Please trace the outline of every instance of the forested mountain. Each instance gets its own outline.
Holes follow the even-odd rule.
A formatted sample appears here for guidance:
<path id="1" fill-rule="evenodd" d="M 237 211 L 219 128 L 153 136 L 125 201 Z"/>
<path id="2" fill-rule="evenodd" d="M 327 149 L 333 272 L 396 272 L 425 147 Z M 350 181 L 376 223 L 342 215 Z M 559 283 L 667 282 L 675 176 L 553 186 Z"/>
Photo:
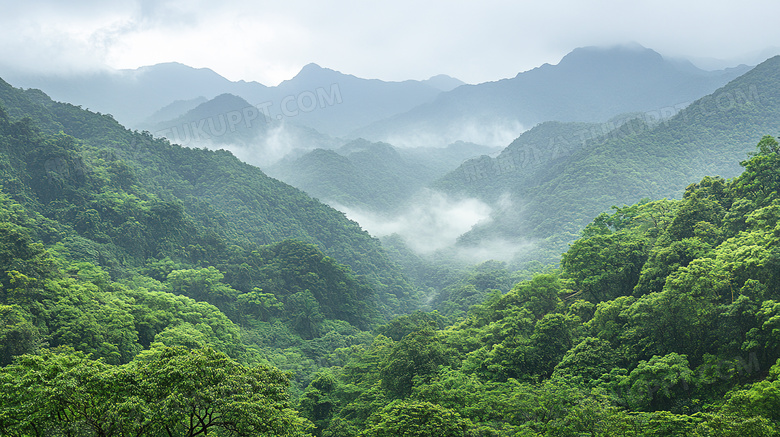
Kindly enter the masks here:
<path id="1" fill-rule="evenodd" d="M 521 265 L 490 261 L 468 268 L 448 267 L 444 253 L 429 255 L 442 265 L 419 262 L 397 235 L 386 238 L 393 257 L 404 261 L 404 274 L 380 243 L 343 214 L 222 150 L 186 147 L 120 126 L 113 116 L 54 101 L 38 89 L 21 90 L 0 82 L 0 436 L 309 436 L 326 437 L 449 436 L 462 437 L 571 436 L 777 436 L 780 431 L 780 201 L 780 56 L 770 59 L 682 110 L 622 114 L 604 122 L 546 121 L 528 130 L 494 158 L 489 148 L 460 142 L 443 149 L 404 149 L 365 140 L 303 153 L 283 162 L 311 188 L 375 208 L 389 208 L 458 160 L 482 153 L 432 185 L 456 198 L 477 198 L 494 206 L 493 216 L 460 238 L 460 253 L 486 250 L 478 243 L 497 240 L 522 249 Z M 207 101 L 186 97 L 163 112 L 186 111 L 205 126 L 249 103 L 240 96 L 222 93 Z M 310 65 L 298 79 L 307 86 L 322 87 L 317 78 L 335 74 Z M 253 133 L 237 128 L 219 142 L 252 142 Z M 266 133 L 292 121 L 270 119 Z M 566 61 L 586 72 L 579 53 Z M 675 64 L 669 84 L 679 71 L 702 72 Z M 441 87 L 458 85 L 438 77 Z M 425 225 L 418 238 L 435 230 Z"/>
<path id="2" fill-rule="evenodd" d="M 365 125 L 411 109 L 432 99 L 444 90 L 450 90 L 463 82 L 442 74 L 425 81 L 390 82 L 358 78 L 313 64 L 306 65 L 295 77 L 271 88 L 256 82 L 230 81 L 209 69 L 198 69 L 175 63 L 164 63 L 132 70 L 105 71 L 73 76 L 64 75 L 34 76 L 7 71 L 0 74 L 17 86 L 41 89 L 56 100 L 83 106 L 92 110 L 110 114 L 126 126 L 139 128 L 178 117 L 194 106 L 165 118 L 151 115 L 177 101 L 190 101 L 201 97 L 212 99 L 222 94 L 232 94 L 250 102 L 249 106 L 267 110 L 273 121 L 278 117 L 292 118 L 300 125 L 307 126 L 329 135 L 343 135 Z"/>
<path id="3" fill-rule="evenodd" d="M 456 143 L 444 148 L 429 148 L 399 149 L 385 143 L 373 143 L 359 138 L 333 150 L 316 149 L 299 157 L 289 157 L 272 166 L 265 169 L 268 174 L 294 186 L 321 200 L 330 204 L 386 213 L 397 212 L 412 195 L 468 158 L 495 151 L 494 149 L 474 144 Z"/>
<path id="4" fill-rule="evenodd" d="M 316 148 L 334 148 L 345 142 L 325 135 L 312 128 L 298 124 L 294 118 L 282 118 L 278 120 L 263 112 L 269 108 L 256 108 L 242 98 L 231 94 L 222 94 L 198 105 L 173 119 L 168 119 L 149 124 L 140 124 L 139 128 L 150 132 L 156 137 L 164 137 L 174 143 L 193 148 L 225 149 L 230 151 L 244 162 L 264 168 L 275 163 L 282 158 L 292 153 L 301 153 Z"/>
<path id="5" fill-rule="evenodd" d="M 736 163 L 752 148 L 755 136 L 780 130 L 780 56 L 768 60 L 713 93 L 695 102 L 667 120 L 649 123 L 647 117 L 641 116 L 625 123 L 579 124 L 544 123 L 527 132 L 494 159 L 486 158 L 468 162 L 433 186 L 451 193 L 466 193 L 491 202 L 506 195 L 514 207 L 498 209 L 493 221 L 463 236 L 461 241 L 466 245 L 492 238 L 531 242 L 547 253 L 547 258 L 554 260 L 587 222 L 612 205 L 631 204 L 643 198 L 675 197 L 692 180 L 708 175 L 732 177 L 739 173 Z M 528 252 L 538 259 L 540 252 Z"/>
<path id="6" fill-rule="evenodd" d="M 24 198 L 43 204 L 73 191 L 94 217 L 88 218 L 84 236 L 99 235 L 98 242 L 119 245 L 148 243 L 156 246 L 166 243 L 158 240 L 126 240 L 126 234 L 108 225 L 111 219 L 114 226 L 120 226 L 131 217 L 117 213 L 111 203 L 97 202 L 97 186 L 80 187 L 84 182 L 97 183 L 107 191 L 109 187 L 130 194 L 138 186 L 157 207 L 190 228 L 177 230 L 180 239 L 168 244 L 173 247 L 194 241 L 195 232 L 207 235 L 216 247 L 238 243 L 267 244 L 287 239 L 297 239 L 315 244 L 327 254 L 352 267 L 357 273 L 369 276 L 378 284 L 384 284 L 400 296 L 411 291 L 384 254 L 380 244 L 342 214 L 310 198 L 296 189 L 268 177 L 255 167 L 242 163 L 227 152 L 183 148 L 141 133 L 127 131 L 109 116 L 87 112 L 71 105 L 53 102 L 40 92 L 32 90 L 23 92 L 3 82 L 0 88 L 0 99 L 11 117 L 30 116 L 47 133 L 64 132 L 60 145 L 47 146 L 29 163 L 18 157 L 18 162 L 8 169 L 13 181 L 4 183 L 6 191 L 20 199 Z M 157 249 L 129 250 L 130 255 L 142 260 L 150 256 L 158 257 Z M 108 172 L 95 182 L 91 182 L 87 177 Z M 55 183 L 56 191 L 43 182 Z M 29 185 L 22 182 L 31 177 Z"/>
<path id="7" fill-rule="evenodd" d="M 637 46 L 619 46 L 611 48 L 588 47 L 576 49 L 567 55 L 556 65 L 546 64 L 508 79 L 460 87 L 440 95 L 432 102 L 358 130 L 352 134 L 376 141 L 385 141 L 398 146 L 448 144 L 457 140 L 471 141 L 489 145 L 504 145 L 525 130 L 545 121 L 603 122 L 617 114 L 638 111 L 650 111 L 675 110 L 715 90 L 749 69 L 745 66 L 725 70 L 709 72 L 698 69 L 691 64 L 667 60 L 652 50 Z"/>
<path id="8" fill-rule="evenodd" d="M 225 153 L 185 148 L 122 128 L 111 117 L 88 112 L 68 104 L 54 102 L 39 91 L 14 89 L 3 81 L 0 96 L 2 134 L 2 188 L 5 220 L 9 222 L 4 238 L 5 300 L 12 326 L 21 323 L 23 341 L 4 354 L 6 358 L 47 345 L 71 346 L 114 363 L 125 363 L 154 343 L 164 345 L 211 346 L 245 362 L 258 360 L 264 350 L 265 361 L 281 360 L 279 366 L 294 371 L 300 384 L 308 376 L 302 369 L 326 363 L 325 355 L 360 338 L 360 333 L 389 315 L 416 309 L 416 293 L 386 256 L 380 244 L 342 214 Z"/>
<path id="9" fill-rule="evenodd" d="M 357 348 L 346 364 L 321 373 L 308 387 L 300 402 L 300 411 L 316 425 L 315 434 L 325 436 L 443 435 L 448 436 L 569 436 L 586 435 L 657 436 L 775 436 L 779 430 L 780 350 L 777 334 L 780 288 L 780 147 L 775 137 L 765 136 L 750 160 L 744 162 L 744 174 L 730 180 L 710 176 L 687 187 L 681 200 L 644 201 L 603 214 L 588 225 L 563 256 L 560 269 L 518 283 L 507 293 L 498 289 L 481 304 L 473 306 L 462 321 L 445 328 L 438 313 L 417 313 L 399 318 L 380 329 L 372 344 Z M 475 275 L 470 288 L 499 286 L 505 279 L 489 268 Z"/>

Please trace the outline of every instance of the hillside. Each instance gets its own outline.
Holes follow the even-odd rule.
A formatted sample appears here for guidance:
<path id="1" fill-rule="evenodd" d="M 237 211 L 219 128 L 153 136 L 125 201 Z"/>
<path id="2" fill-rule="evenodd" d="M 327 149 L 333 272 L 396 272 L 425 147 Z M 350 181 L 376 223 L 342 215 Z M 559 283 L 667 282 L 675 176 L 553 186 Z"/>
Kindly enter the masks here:
<path id="1" fill-rule="evenodd" d="M 321 200 L 330 204 L 383 213 L 398 212 L 412 196 L 428 184 L 452 169 L 467 158 L 493 150 L 479 145 L 461 143 L 442 148 L 399 149 L 385 143 L 372 143 L 359 138 L 333 150 L 316 149 L 299 157 L 291 156 L 266 169 L 269 174 L 294 186 Z"/>
<path id="2" fill-rule="evenodd" d="M 256 108 L 242 98 L 231 94 L 222 94 L 210 100 L 201 103 L 172 119 L 167 119 L 150 124 L 140 124 L 139 128 L 150 132 L 156 137 L 165 138 L 174 143 L 193 148 L 225 149 L 230 151 L 244 162 L 264 168 L 269 166 L 291 153 L 298 153 L 320 147 L 329 149 L 341 145 L 344 141 L 332 138 L 319 132 L 312 128 L 300 125 L 297 118 L 273 118 L 270 113 L 263 113 L 269 108 Z"/>
<path id="3" fill-rule="evenodd" d="M 33 117 L 25 129 L 34 133 L 37 125 L 44 135 L 35 141 L 41 146 L 9 149 L 2 184 L 6 192 L 26 207 L 73 228 L 94 252 L 105 246 L 117 259 L 98 263 L 112 270 L 117 262 L 141 265 L 149 257 L 195 261 L 214 255 L 209 264 L 228 255 L 232 246 L 250 247 L 292 239 L 308 242 L 368 278 L 376 289 L 385 312 L 392 313 L 414 307 L 413 291 L 385 255 L 380 244 L 343 215 L 290 186 L 268 177 L 255 167 L 243 163 L 227 152 L 184 148 L 144 134 L 126 130 L 109 116 L 92 113 L 71 105 L 54 102 L 37 90 L 22 91 L 2 82 L 0 86 L 0 104 L 7 109 L 11 121 L 26 116 Z"/>
<path id="4" fill-rule="evenodd" d="M 501 209 L 492 222 L 463 236 L 462 243 L 467 246 L 485 239 L 500 238 L 535 242 L 548 259 L 555 259 L 586 223 L 613 205 L 631 204 L 642 198 L 676 197 L 690 181 L 709 174 L 733 178 L 739 171 L 738 163 L 750 150 L 757 134 L 780 131 L 778 108 L 780 101 L 780 56 L 768 60 L 713 93 L 693 103 L 668 120 L 650 125 L 641 117 L 577 146 L 573 153 L 540 166 L 524 166 L 522 143 L 527 141 L 522 137 L 496 159 L 475 167 L 473 162 L 463 166 L 434 185 L 451 193 L 470 193 L 486 200 L 495 199 L 507 193 L 515 207 Z M 558 138 L 581 138 L 564 129 L 578 129 L 572 125 L 543 124 L 524 135 L 542 156 L 554 156 Z M 476 175 L 475 168 L 482 168 L 483 173 Z M 541 252 L 531 251 L 530 259 Z M 539 140 L 530 141 L 535 136 L 542 136 Z"/>
<path id="5" fill-rule="evenodd" d="M 780 386 L 780 351 L 776 335 L 780 294 L 780 195 L 780 147 L 774 137 L 764 136 L 739 177 L 729 180 L 709 176 L 689 186 L 679 201 L 645 201 L 617 209 L 590 222 L 562 258 L 561 268 L 499 290 L 487 290 L 485 302 L 472 306 L 463 320 L 446 327 L 438 313 L 417 313 L 399 318 L 379 329 L 372 345 L 359 348 L 345 365 L 332 368 L 311 382 L 300 402 L 300 412 L 316 425 L 316 436 L 400 435 L 412 429 L 420 435 L 563 436 L 592 435 L 653 436 L 661 435 L 776 436 L 780 419 L 776 394 Z M 505 278 L 476 274 L 464 289 L 500 285 Z"/>

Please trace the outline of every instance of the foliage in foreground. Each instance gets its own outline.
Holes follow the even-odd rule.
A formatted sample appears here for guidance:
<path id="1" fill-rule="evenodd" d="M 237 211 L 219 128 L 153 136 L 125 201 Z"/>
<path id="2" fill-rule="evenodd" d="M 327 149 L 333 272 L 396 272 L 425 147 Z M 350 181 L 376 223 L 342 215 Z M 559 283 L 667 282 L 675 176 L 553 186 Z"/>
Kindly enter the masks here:
<path id="1" fill-rule="evenodd" d="M 180 347 L 168 348 L 141 356 L 129 365 L 113 366 L 71 350 L 66 350 L 23 356 L 0 372 L 0 436 L 60 436 L 83 435 L 108 436 L 186 436 L 205 435 L 262 436 L 305 436 L 311 425 L 290 408 L 287 392 L 288 377 L 276 369 L 262 365 L 247 367 L 212 349 L 189 350 Z"/>

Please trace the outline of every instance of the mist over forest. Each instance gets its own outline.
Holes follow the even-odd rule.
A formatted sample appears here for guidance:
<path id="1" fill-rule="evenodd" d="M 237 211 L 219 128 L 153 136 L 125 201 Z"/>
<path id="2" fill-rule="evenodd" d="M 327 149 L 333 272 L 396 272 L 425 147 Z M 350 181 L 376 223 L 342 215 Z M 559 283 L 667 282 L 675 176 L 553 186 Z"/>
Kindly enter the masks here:
<path id="1" fill-rule="evenodd" d="M 131 12 L 77 3 L 65 14 L 90 30 L 79 33 L 65 20 L 52 27 L 46 13 L 22 26 L 1 17 L 0 89 L 0 436 L 306 436 L 329 437 L 432 436 L 775 436 L 780 423 L 780 54 L 745 36 L 740 53 L 680 55 L 674 43 L 696 52 L 685 38 L 655 39 L 657 49 L 616 37 L 617 43 L 571 45 L 548 63 L 523 43 L 515 64 L 501 54 L 519 23 L 497 14 L 491 27 L 473 10 L 461 37 L 439 28 L 449 38 L 429 47 L 410 20 L 408 36 L 381 39 L 384 22 L 375 16 L 366 28 L 348 11 L 349 25 L 328 24 L 308 11 L 287 15 L 282 4 L 267 8 L 274 20 L 216 5 L 207 33 L 199 9 L 184 14 L 168 2 L 141 4 Z M 215 43 L 192 30 L 233 41 L 219 45 L 231 62 L 184 62 L 193 52 L 146 64 L 118 65 L 140 56 L 135 47 L 175 47 L 187 35 L 204 53 Z M 556 45 L 590 24 L 574 20 Z M 383 65 L 392 81 L 363 74 Z M 490 30 L 501 35 L 488 45 L 480 36 Z M 461 5 L 441 6 L 435 14 L 461 11 Z M 256 71 L 253 81 L 226 71 Z M 322 34 L 320 54 L 307 47 Z M 428 76 L 406 74 L 414 67 Z"/>

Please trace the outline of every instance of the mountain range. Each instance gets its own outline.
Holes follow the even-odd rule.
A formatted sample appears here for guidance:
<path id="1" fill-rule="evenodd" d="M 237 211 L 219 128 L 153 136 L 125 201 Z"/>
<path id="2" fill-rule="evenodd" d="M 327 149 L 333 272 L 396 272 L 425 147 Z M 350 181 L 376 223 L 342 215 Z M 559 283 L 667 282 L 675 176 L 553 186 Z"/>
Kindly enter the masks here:
<path id="1" fill-rule="evenodd" d="M 57 100 L 66 101 L 100 112 L 112 114 L 118 121 L 132 128 L 145 129 L 179 118 L 206 101 L 226 93 L 242 98 L 272 121 L 285 121 L 312 128 L 328 136 L 386 142 L 401 147 L 442 147 L 457 141 L 503 147 L 526 130 L 543 121 L 602 122 L 617 114 L 638 111 L 674 111 L 711 92 L 749 69 L 746 65 L 714 71 L 701 70 L 689 62 L 664 58 L 655 51 L 636 45 L 604 48 L 589 47 L 573 50 L 556 65 L 547 64 L 506 79 L 469 86 L 444 74 L 421 81 L 388 82 L 374 79 L 364 79 L 313 64 L 305 65 L 296 76 L 272 87 L 255 82 L 231 81 L 208 69 L 197 69 L 175 63 L 160 64 L 133 70 L 104 71 L 84 76 L 24 76 L 6 75 L 6 79 L 21 87 L 41 89 Z"/>
<path id="2" fill-rule="evenodd" d="M 692 181 L 714 174 L 728 179 L 741 173 L 739 162 L 745 159 L 765 133 L 780 132 L 780 55 L 764 62 L 710 94 L 697 100 L 663 122 L 642 114 L 615 122 L 595 124 L 550 122 L 540 124 L 522 135 L 494 158 L 484 157 L 468 161 L 432 185 L 452 195 L 474 196 L 493 205 L 512 203 L 512 208 L 496 208 L 494 218 L 461 237 L 461 243 L 467 245 L 493 239 L 510 239 L 516 241 L 533 241 L 550 250 L 549 257 L 557 257 L 586 223 L 613 205 L 632 204 L 644 198 L 676 197 Z"/>
<path id="3" fill-rule="evenodd" d="M 65 101 L 99 112 L 112 114 L 118 121 L 132 128 L 142 128 L 180 116 L 200 103 L 226 93 L 241 97 L 252 105 L 266 110 L 273 119 L 294 118 L 297 123 L 312 127 L 330 135 L 343 135 L 362 126 L 410 109 L 431 100 L 440 93 L 463 84 L 458 80 L 442 74 L 423 81 L 388 82 L 358 78 L 313 64 L 306 65 L 296 76 L 273 87 L 266 86 L 257 82 L 231 81 L 206 68 L 197 69 L 178 63 L 165 63 L 131 70 L 104 71 L 78 76 L 38 76 L 7 74 L 0 72 L 0 76 L 20 87 L 41 89 L 56 100 Z M 319 98 L 328 98 L 321 106 Z"/>
<path id="4" fill-rule="evenodd" d="M 411 110 L 357 130 L 352 134 L 376 141 L 385 141 L 398 146 L 448 144 L 456 140 L 471 141 L 480 144 L 505 146 L 524 131 L 544 121 L 603 122 L 618 114 L 637 111 L 674 111 L 711 92 L 747 71 L 750 67 L 744 65 L 723 70 L 704 71 L 685 61 L 666 59 L 653 50 L 636 45 L 627 45 L 606 48 L 592 47 L 579 48 L 566 55 L 557 65 L 546 64 L 503 80 L 459 87 Z"/>
<path id="5" fill-rule="evenodd" d="M 452 144 L 444 148 L 397 148 L 384 142 L 373 143 L 363 139 L 358 139 L 331 150 L 318 148 L 299 156 L 293 155 L 265 169 L 268 174 L 294 186 L 329 204 L 384 213 L 398 212 L 413 195 L 466 160 L 473 157 L 497 152 L 501 149 L 460 142 Z"/>
<path id="6" fill-rule="evenodd" d="M 460 238 L 466 247 L 484 241 L 508 241 L 526 248 L 530 241 L 550 240 L 548 259 L 554 259 L 586 222 L 612 204 L 631 203 L 641 198 L 674 195 L 686 181 L 708 174 L 736 174 L 734 163 L 772 123 L 762 114 L 750 115 L 749 127 L 727 152 L 721 147 L 734 130 L 717 119 L 745 109 L 743 102 L 764 104 L 754 85 L 748 84 L 736 95 L 708 97 L 720 108 L 734 99 L 734 109 L 691 119 L 688 104 L 701 106 L 700 100 L 751 69 L 744 65 L 724 70 L 704 71 L 685 61 L 667 59 L 651 49 L 633 45 L 604 48 L 587 47 L 574 50 L 555 65 L 546 64 L 508 79 L 469 86 L 444 75 L 425 81 L 387 82 L 361 79 L 309 63 L 297 76 L 272 88 L 255 83 L 227 81 L 211 71 L 169 63 L 109 77 L 125 80 L 115 93 L 120 96 L 148 82 L 156 85 L 136 94 L 158 91 L 155 117 L 148 116 L 138 126 L 185 146 L 226 149 L 244 161 L 254 165 L 324 201 L 384 213 L 401 210 L 419 189 L 432 188 L 454 199 L 474 199 L 492 208 L 491 218 Z M 689 145 L 688 140 L 708 142 L 697 149 L 709 152 L 682 162 L 660 167 L 657 161 L 648 162 L 649 175 L 641 168 L 637 174 L 657 182 L 630 191 L 622 180 L 598 193 L 583 194 L 593 186 L 587 177 L 561 195 L 555 187 L 570 186 L 566 179 L 584 163 L 598 162 L 600 172 L 610 172 L 618 181 L 623 170 L 602 168 L 621 155 L 638 162 L 632 151 L 641 150 L 661 156 L 675 155 L 667 148 Z M 686 129 L 703 130 L 695 139 L 674 137 Z M 179 75 L 186 86 L 161 86 Z M 105 74 L 85 96 L 108 84 Z M 499 156 L 463 160 L 495 152 L 509 144 Z M 447 144 L 472 144 L 458 152 Z M 211 97 L 217 88 L 225 92 Z M 607 154 L 596 160 L 593 153 Z M 455 141 L 472 138 L 474 143 Z M 724 126 L 722 132 L 709 126 Z M 766 84 L 768 94 L 774 85 Z M 659 135 L 668 137 L 662 144 Z"/>
<path id="7" fill-rule="evenodd" d="M 144 133 L 127 130 L 110 116 L 87 111 L 70 104 L 55 102 L 38 90 L 20 90 L 0 80 L 0 106 L 7 121 L 10 140 L 4 144 L 1 175 L 3 191 L 30 210 L 43 215 L 68 231 L 54 234 L 44 241 L 49 244 L 61 243 L 63 252 L 72 254 L 73 258 L 98 264 L 110 271 L 136 268 L 151 259 L 169 258 L 179 262 L 197 259 L 210 253 L 211 263 L 216 263 L 215 252 L 228 257 L 231 250 L 241 250 L 292 239 L 315 245 L 321 251 L 369 278 L 388 311 L 399 311 L 398 305 L 416 305 L 407 299 L 399 300 L 400 296 L 413 297 L 414 291 L 386 255 L 379 242 L 339 212 L 313 199 L 295 188 L 267 176 L 258 168 L 244 163 L 228 152 L 183 147 Z M 16 143 L 35 140 L 21 148 Z"/>
<path id="8" fill-rule="evenodd" d="M 41 90 L 16 88 L 0 78 L 0 383 L 0 435 L 233 435 L 366 436 L 671 435 L 774 436 L 780 428 L 780 343 L 780 142 L 780 55 L 747 69 L 707 73 L 637 47 L 576 51 L 557 66 L 539 67 L 548 82 L 534 92 L 573 101 L 529 100 L 524 113 L 546 118 L 499 148 L 460 141 L 441 147 L 404 148 L 384 141 L 328 135 L 303 121 L 345 117 L 361 106 L 348 106 L 335 74 L 311 65 L 297 82 L 311 89 L 283 97 L 278 118 L 238 92 L 177 99 L 161 106 L 146 123 L 166 135 L 124 128 L 114 117 L 53 100 Z M 445 77 L 398 87 L 443 86 L 430 105 L 470 88 Z M 384 213 L 359 222 L 311 196 Z M 515 109 L 477 84 L 481 96 L 496 105 L 495 121 Z M 364 230 L 371 219 L 396 232 L 379 241 Z M 344 81 L 345 89 L 389 88 L 389 84 Z M 589 113 L 590 99 L 600 98 L 598 114 Z M 693 102 L 646 107 L 689 97 Z M 305 192 L 269 176 L 265 171 L 304 188 Z"/>

